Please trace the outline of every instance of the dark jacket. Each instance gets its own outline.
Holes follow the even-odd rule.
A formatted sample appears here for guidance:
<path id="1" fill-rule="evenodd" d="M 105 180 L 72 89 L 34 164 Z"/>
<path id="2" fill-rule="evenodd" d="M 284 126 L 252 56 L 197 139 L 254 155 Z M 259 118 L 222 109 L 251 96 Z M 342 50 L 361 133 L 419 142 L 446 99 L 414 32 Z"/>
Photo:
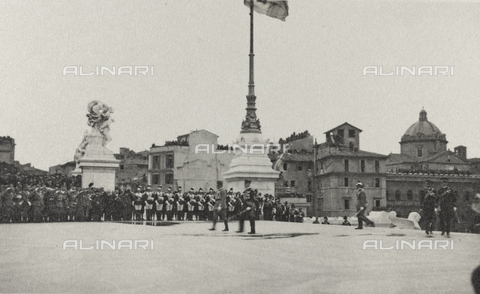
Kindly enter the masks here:
<path id="1" fill-rule="evenodd" d="M 366 195 L 363 189 L 361 189 L 356 193 L 357 201 L 356 208 L 358 211 L 362 207 L 366 208 L 367 203 L 366 196 Z"/>
<path id="2" fill-rule="evenodd" d="M 453 211 L 453 209 L 456 205 L 456 198 L 453 192 L 450 188 L 451 187 L 443 187 L 438 190 L 438 205 L 441 211 Z"/>

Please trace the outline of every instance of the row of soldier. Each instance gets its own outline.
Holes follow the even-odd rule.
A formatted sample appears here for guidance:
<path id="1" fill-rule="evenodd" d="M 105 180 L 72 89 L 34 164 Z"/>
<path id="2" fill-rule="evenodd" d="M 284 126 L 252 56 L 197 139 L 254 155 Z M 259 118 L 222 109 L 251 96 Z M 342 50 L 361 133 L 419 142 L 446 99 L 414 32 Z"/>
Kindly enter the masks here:
<path id="1" fill-rule="evenodd" d="M 170 186 L 164 193 L 160 187 L 158 191 L 153 191 L 149 185 L 144 189 L 140 188 L 133 193 L 129 190 L 123 191 L 107 192 L 100 188 L 90 187 L 86 189 L 76 188 L 69 189 L 63 188 L 52 188 L 44 186 L 34 186 L 8 185 L 0 189 L 0 221 L 5 223 L 14 222 L 43 222 L 66 221 L 102 221 L 161 220 L 169 221 L 174 220 L 212 220 L 215 201 L 214 196 L 215 192 L 212 188 L 205 194 L 201 188 L 195 192 L 193 188 L 185 194 L 181 188 L 174 192 Z M 304 213 L 293 205 L 283 204 L 272 196 L 267 194 L 262 197 L 261 193 L 254 193 L 259 205 L 256 210 L 257 220 L 262 214 L 265 220 L 290 221 L 303 221 Z M 242 208 L 242 198 L 240 193 L 234 193 L 231 188 L 227 194 L 227 217 L 236 219 Z"/>

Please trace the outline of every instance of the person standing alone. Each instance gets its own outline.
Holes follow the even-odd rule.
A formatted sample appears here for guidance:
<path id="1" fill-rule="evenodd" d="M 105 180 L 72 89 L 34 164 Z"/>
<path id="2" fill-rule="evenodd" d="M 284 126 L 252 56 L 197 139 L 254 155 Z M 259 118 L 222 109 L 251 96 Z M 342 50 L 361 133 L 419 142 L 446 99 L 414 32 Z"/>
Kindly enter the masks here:
<path id="1" fill-rule="evenodd" d="M 363 189 L 363 185 L 360 181 L 356 185 L 357 190 L 356 194 L 357 202 L 357 209 L 358 227 L 354 229 L 363 229 L 363 222 L 365 222 L 369 227 L 369 225 L 373 227 L 375 226 L 374 222 L 370 220 L 364 215 L 366 208 L 368 204 L 366 199 L 366 195 Z"/>

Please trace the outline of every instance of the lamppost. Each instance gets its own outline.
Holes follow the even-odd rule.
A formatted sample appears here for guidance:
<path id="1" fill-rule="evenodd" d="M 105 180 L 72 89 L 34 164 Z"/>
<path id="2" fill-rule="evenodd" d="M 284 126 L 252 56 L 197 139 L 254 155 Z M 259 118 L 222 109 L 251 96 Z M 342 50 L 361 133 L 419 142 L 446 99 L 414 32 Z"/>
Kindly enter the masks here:
<path id="1" fill-rule="evenodd" d="M 313 190 L 314 210 L 315 221 L 312 223 L 316 224 L 319 224 L 318 217 L 318 202 L 317 187 L 316 183 L 317 167 L 317 141 L 315 138 L 313 149 L 314 158 L 313 159 L 313 175 L 312 180 Z"/>

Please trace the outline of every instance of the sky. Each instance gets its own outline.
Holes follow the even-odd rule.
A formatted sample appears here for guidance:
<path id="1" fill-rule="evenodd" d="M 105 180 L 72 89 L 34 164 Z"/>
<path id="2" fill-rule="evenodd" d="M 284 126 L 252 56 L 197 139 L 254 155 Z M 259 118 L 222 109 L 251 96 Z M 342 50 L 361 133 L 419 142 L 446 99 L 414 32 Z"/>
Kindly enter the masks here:
<path id="1" fill-rule="evenodd" d="M 112 141 L 106 146 L 116 154 L 122 146 L 138 152 L 195 130 L 205 129 L 218 135 L 220 144 L 233 143 L 238 138 L 245 111 L 248 88 L 249 10 L 241 0 L 138 0 L 116 1 L 71 0 L 19 1 L 0 1 L 0 136 L 12 136 L 16 142 L 15 159 L 41 169 L 71 161 L 85 131 L 89 129 L 86 116 L 88 102 L 98 99 L 113 108 Z M 362 150 L 384 154 L 400 152 L 399 141 L 409 126 L 418 121 L 422 107 L 427 111 L 428 117 L 446 136 L 450 150 L 459 145 L 467 146 L 467 157 L 480 157 L 478 118 L 480 85 L 480 21 L 480 3 L 447 1 L 442 2 L 383 0 L 352 1 L 293 0 L 289 2 L 289 15 L 285 22 L 255 12 L 255 93 L 257 97 L 257 115 L 261 122 L 263 137 L 272 141 L 307 130 L 321 143 L 325 141 L 324 132 L 346 122 L 362 129 L 360 144 Z M 94 71 L 97 66 L 153 66 L 153 75 L 85 76 L 63 73 L 66 66 L 82 67 L 84 73 Z M 396 67 L 449 66 L 454 68 L 454 75 L 363 75 L 366 66 L 383 67 L 384 73 L 393 71 Z"/>

